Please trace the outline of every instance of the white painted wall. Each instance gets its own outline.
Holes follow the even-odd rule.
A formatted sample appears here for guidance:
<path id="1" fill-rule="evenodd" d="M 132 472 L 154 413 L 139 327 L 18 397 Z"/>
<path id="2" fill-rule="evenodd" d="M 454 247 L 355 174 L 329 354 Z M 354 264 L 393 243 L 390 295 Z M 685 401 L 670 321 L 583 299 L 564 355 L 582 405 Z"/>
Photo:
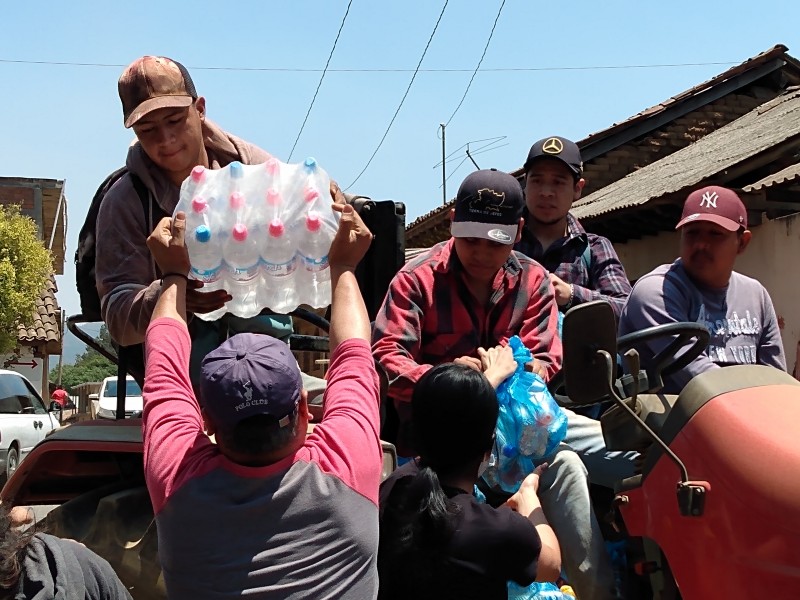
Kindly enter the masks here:
<path id="1" fill-rule="evenodd" d="M 782 335 L 789 372 L 793 371 L 800 347 L 800 270 L 797 265 L 800 258 L 800 213 L 787 217 L 765 222 L 753 229 L 753 239 L 744 254 L 738 258 L 735 269 L 739 272 L 757 279 L 766 287 L 772 298 L 779 320 L 782 324 Z M 635 279 L 664 263 L 671 263 L 679 254 L 679 237 L 677 232 L 666 232 L 656 236 L 614 245 L 630 279 Z"/>

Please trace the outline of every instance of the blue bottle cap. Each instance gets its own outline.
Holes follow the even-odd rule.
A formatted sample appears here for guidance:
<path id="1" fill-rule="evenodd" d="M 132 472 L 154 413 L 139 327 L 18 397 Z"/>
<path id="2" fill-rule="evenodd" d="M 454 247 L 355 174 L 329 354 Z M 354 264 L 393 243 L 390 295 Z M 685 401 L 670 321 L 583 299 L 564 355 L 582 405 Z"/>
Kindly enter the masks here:
<path id="1" fill-rule="evenodd" d="M 305 159 L 304 163 L 303 163 L 305 168 L 310 171 L 314 171 L 317 167 L 317 162 L 314 157 L 309 157 Z"/>
<path id="2" fill-rule="evenodd" d="M 195 230 L 195 238 L 198 242 L 203 243 L 210 241 L 211 237 L 211 232 L 209 227 L 205 225 L 199 225 Z"/>
<path id="3" fill-rule="evenodd" d="M 234 161 L 229 164 L 230 176 L 235 179 L 239 179 L 243 177 L 243 169 L 242 164 L 238 161 Z"/>

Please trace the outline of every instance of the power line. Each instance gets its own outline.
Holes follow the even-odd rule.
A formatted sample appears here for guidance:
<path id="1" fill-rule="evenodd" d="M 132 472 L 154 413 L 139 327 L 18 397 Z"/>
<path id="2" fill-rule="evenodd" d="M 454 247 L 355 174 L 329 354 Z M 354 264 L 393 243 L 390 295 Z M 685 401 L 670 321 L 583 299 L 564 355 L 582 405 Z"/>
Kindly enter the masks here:
<path id="1" fill-rule="evenodd" d="M 475 154 L 479 151 L 494 145 L 507 138 L 506 135 L 468 141 L 452 151 L 444 159 L 445 163 L 448 164 L 458 159 L 451 158 L 461 150 L 468 147 L 471 144 L 480 144 L 486 142 L 486 143 L 479 147 L 473 154 Z M 440 161 L 431 168 L 436 169 L 442 165 L 442 161 Z"/>
<path id="2" fill-rule="evenodd" d="M 364 167 L 355 179 L 344 189 L 345 191 L 351 187 L 357 182 L 367 169 L 381 147 L 387 136 L 409 92 L 434 36 L 437 30 L 449 1 L 445 0 L 444 4 L 418 63 L 405 92 L 386 130 L 376 148 Z"/>
<path id="3" fill-rule="evenodd" d="M 325 70 L 316 68 L 260 67 L 231 67 L 187 66 L 188 70 L 195 71 L 269 72 L 315 73 L 380 73 L 467 73 L 474 72 L 474 69 L 456 68 L 405 69 L 401 68 L 373 68 L 369 69 L 355 68 L 329 68 Z M 503 67 L 478 69 L 481 73 L 500 72 L 535 72 L 568 71 L 616 70 L 639 69 L 672 68 L 710 66 L 727 66 L 741 64 L 741 61 L 719 62 L 673 63 L 616 65 L 573 66 L 551 67 Z M 90 67 L 107 68 L 125 68 L 128 64 L 70 62 L 62 61 L 44 61 L 5 59 L 0 59 L 0 63 L 48 66 Z"/>
<path id="4" fill-rule="evenodd" d="M 294 151 L 308 119 L 330 63 L 339 38 L 350 10 L 352 2 L 352 0 L 349 0 L 344 16 L 342 20 L 329 55 L 316 89 L 313 96 L 309 107 L 301 126 L 288 157 L 287 162 L 290 162 Z"/>
<path id="5" fill-rule="evenodd" d="M 455 109 L 444 126 L 448 126 L 460 108 L 465 99 L 479 69 L 483 61 L 494 33 L 498 21 L 503 9 L 506 0 L 502 0 L 482 54 L 474 70 L 462 97 Z"/>

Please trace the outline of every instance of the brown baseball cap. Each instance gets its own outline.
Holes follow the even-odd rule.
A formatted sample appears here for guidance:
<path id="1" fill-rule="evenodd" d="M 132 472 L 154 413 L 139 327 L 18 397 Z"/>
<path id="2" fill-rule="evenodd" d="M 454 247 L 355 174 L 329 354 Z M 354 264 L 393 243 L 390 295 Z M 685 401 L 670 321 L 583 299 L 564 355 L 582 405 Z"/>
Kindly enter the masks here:
<path id="1" fill-rule="evenodd" d="M 124 125 L 128 129 L 147 114 L 157 109 L 189 107 L 198 97 L 192 79 L 184 66 L 170 58 L 158 56 L 143 56 L 132 63 L 125 69 L 118 82 L 118 91 L 123 107 Z"/>

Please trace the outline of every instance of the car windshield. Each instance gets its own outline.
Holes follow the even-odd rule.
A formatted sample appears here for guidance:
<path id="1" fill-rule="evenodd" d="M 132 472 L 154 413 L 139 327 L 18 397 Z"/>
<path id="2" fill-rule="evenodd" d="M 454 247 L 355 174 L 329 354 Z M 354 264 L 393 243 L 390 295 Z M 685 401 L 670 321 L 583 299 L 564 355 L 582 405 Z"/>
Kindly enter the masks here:
<path id="1" fill-rule="evenodd" d="M 142 392 L 140 387 L 136 381 L 130 380 L 126 380 L 126 396 L 141 396 Z M 104 397 L 116 397 L 117 393 L 117 381 L 113 380 L 108 382 L 104 391 Z"/>

